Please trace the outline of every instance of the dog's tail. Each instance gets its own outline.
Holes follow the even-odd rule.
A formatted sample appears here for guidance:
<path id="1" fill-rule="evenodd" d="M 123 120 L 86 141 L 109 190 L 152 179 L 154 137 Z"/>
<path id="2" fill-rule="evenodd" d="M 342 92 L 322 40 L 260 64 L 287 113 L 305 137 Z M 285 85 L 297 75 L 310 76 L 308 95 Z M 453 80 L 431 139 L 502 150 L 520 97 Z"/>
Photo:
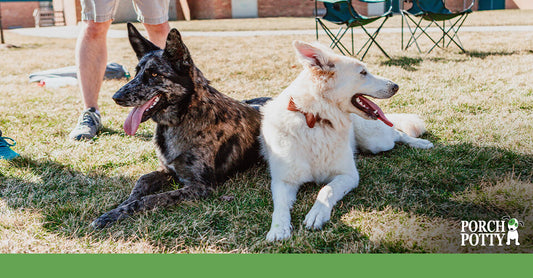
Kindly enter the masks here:
<path id="1" fill-rule="evenodd" d="M 251 106 L 255 109 L 259 111 L 260 107 L 261 107 L 267 102 L 273 99 L 269 97 L 258 97 L 260 98 L 256 98 L 248 100 L 244 100 L 243 103 L 245 103 Z"/>
<path id="2" fill-rule="evenodd" d="M 394 128 L 403 132 L 412 137 L 418 137 L 426 132 L 425 124 L 423 120 L 419 116 L 415 114 L 387 114 L 386 117 L 394 124 Z"/>

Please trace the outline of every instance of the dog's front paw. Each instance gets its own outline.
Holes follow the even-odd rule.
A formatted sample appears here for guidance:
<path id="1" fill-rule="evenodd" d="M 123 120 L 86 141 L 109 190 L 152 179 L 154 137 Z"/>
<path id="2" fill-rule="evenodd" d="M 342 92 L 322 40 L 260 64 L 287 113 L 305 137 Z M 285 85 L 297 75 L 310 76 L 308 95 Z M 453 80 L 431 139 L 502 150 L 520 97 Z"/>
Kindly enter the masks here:
<path id="1" fill-rule="evenodd" d="M 321 228 L 325 222 L 327 222 L 330 218 L 331 212 L 332 211 L 323 204 L 318 202 L 314 204 L 312 208 L 306 216 L 304 222 L 303 222 L 309 230 L 310 229 L 321 229 Z"/>
<path id="2" fill-rule="evenodd" d="M 434 147 L 433 143 L 430 142 L 430 141 L 423 139 L 417 139 L 416 141 L 408 145 L 412 146 L 411 147 L 423 149 L 429 149 Z"/>
<path id="3" fill-rule="evenodd" d="M 124 218 L 138 210 L 140 206 L 140 201 L 135 200 L 125 205 L 122 205 L 110 211 L 105 213 L 92 222 L 90 226 L 95 229 L 101 229 L 119 220 Z"/>
<path id="4" fill-rule="evenodd" d="M 115 210 L 112 210 L 102 215 L 93 221 L 90 225 L 93 229 L 101 229 L 117 221 L 119 217 L 119 213 L 118 215 Z"/>
<path id="5" fill-rule="evenodd" d="M 289 238 L 291 233 L 291 229 L 290 226 L 277 225 L 273 225 L 268 233 L 266 237 L 266 240 L 271 242 L 274 241 L 283 240 Z"/>

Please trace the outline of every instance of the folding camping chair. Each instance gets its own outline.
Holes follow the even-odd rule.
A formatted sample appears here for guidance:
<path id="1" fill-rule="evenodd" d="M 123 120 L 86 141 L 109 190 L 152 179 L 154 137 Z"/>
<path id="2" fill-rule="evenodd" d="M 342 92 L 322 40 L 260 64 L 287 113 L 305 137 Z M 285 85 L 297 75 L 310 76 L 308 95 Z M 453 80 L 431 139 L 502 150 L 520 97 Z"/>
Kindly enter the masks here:
<path id="1" fill-rule="evenodd" d="M 390 57 L 382 47 L 377 43 L 376 38 L 387 19 L 392 16 L 392 5 L 390 0 L 359 0 L 357 1 L 371 4 L 380 3 L 384 3 L 384 12 L 374 16 L 365 16 L 358 13 L 352 6 L 352 0 L 315 0 L 316 37 L 318 41 L 319 24 L 331 40 L 331 48 L 336 48 L 344 55 L 348 54 L 352 56 L 358 56 L 364 49 L 364 52 L 360 59 L 363 60 L 373 43 L 382 51 L 384 55 L 390 59 Z M 354 27 L 361 27 L 369 38 L 362 46 L 356 54 L 354 50 L 355 44 L 353 30 Z M 381 19 L 383 20 L 379 26 L 372 34 L 363 26 Z M 351 32 L 351 49 L 348 49 L 341 41 L 349 29 Z M 326 12 L 322 19 L 318 15 L 318 6 L 317 1 L 323 2 Z M 335 33 L 327 27 L 324 21 L 328 21 L 340 26 L 339 30 Z"/>
<path id="2" fill-rule="evenodd" d="M 465 51 L 458 35 L 459 30 L 467 17 L 473 11 L 471 10 L 475 0 L 465 0 L 471 2 L 467 8 L 465 2 L 463 6 L 463 10 L 455 12 L 450 11 L 445 5 L 445 0 L 403 0 L 400 9 L 402 17 L 402 49 L 407 50 L 411 45 L 415 44 L 419 52 L 422 52 L 417 40 L 420 36 L 425 35 L 433 42 L 433 46 L 426 52 L 429 53 L 436 47 L 444 48 L 449 46 L 452 42 L 460 48 L 464 53 Z M 437 38 L 431 37 L 428 33 L 428 28 L 434 24 L 443 33 Z M 404 48 L 404 20 L 411 35 Z M 405 9 L 405 3 L 412 3 L 411 9 Z M 425 27 L 421 25 L 423 20 L 429 21 L 429 24 Z M 450 38 L 446 45 L 446 38 Z M 450 24 L 446 28 L 446 22 Z"/>

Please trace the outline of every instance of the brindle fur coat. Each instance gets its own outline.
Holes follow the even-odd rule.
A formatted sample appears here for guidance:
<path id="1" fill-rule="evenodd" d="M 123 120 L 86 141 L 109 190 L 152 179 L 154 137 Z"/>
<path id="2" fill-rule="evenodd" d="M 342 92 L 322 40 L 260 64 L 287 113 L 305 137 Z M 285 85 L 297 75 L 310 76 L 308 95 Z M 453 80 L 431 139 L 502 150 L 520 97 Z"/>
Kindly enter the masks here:
<path id="1" fill-rule="evenodd" d="M 125 123 L 125 130 L 130 133 L 135 133 L 139 123 L 151 119 L 157 123 L 154 138 L 161 167 L 156 171 L 141 176 L 135 185 L 128 199 L 114 209 L 102 215 L 91 224 L 96 228 L 101 228 L 138 211 L 148 210 L 157 207 L 170 206 L 182 201 L 199 199 L 209 195 L 218 183 L 225 181 L 235 171 L 244 169 L 258 161 L 259 155 L 259 147 L 258 140 L 261 116 L 257 109 L 226 96 L 210 86 L 208 81 L 194 64 L 189 52 L 176 29 L 172 29 L 168 36 L 165 49 L 160 49 L 142 36 L 132 24 L 128 24 L 129 40 L 139 60 L 135 77 L 115 93 L 113 97 L 114 101 L 121 106 L 134 107 L 128 118 L 134 119 L 137 112 L 137 120 L 130 120 Z M 180 188 L 176 190 L 160 192 L 174 182 L 180 183 Z M 262 105 L 267 99 L 262 98 L 247 103 Z"/>

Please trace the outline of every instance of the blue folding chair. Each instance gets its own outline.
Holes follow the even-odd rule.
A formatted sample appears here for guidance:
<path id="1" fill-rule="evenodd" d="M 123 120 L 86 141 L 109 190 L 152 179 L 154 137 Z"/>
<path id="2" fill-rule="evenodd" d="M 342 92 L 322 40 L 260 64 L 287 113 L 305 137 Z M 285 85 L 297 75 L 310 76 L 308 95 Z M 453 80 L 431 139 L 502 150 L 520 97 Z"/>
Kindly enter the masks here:
<path id="1" fill-rule="evenodd" d="M 433 45 L 426 53 L 429 53 L 436 47 L 444 48 L 449 46 L 452 42 L 464 52 L 464 48 L 459 38 L 458 34 L 459 30 L 467 17 L 472 11 L 471 9 L 475 0 L 465 0 L 470 2 L 469 6 L 460 11 L 453 12 L 446 8 L 445 4 L 445 0 L 404 0 L 401 4 L 400 10 L 402 17 L 402 49 L 407 50 L 411 45 L 415 44 L 419 52 L 422 52 L 417 40 L 423 35 L 430 39 Z M 434 25 L 442 31 L 438 38 L 431 37 L 428 33 L 428 28 Z M 404 48 L 404 21 L 410 33 L 409 39 Z M 405 3 L 412 3 L 411 8 L 405 9 Z M 421 26 L 424 20 L 430 22 L 425 26 Z M 445 43 L 447 37 L 449 39 L 448 44 Z M 446 28 L 446 22 L 450 24 Z M 442 41 L 442 47 L 440 44 Z"/>
<path id="2" fill-rule="evenodd" d="M 336 48 L 344 55 L 348 54 L 352 56 L 358 56 L 364 49 L 364 52 L 360 59 L 363 60 L 367 53 L 370 47 L 374 44 L 382 51 L 384 55 L 390 59 L 390 57 L 382 47 L 378 43 L 376 39 L 382 27 L 388 18 L 392 16 L 392 5 L 390 0 L 358 0 L 358 1 L 371 4 L 380 3 L 385 3 L 385 8 L 383 13 L 375 16 L 365 16 L 358 13 L 352 6 L 352 0 L 315 0 L 315 5 L 316 37 L 318 41 L 319 29 L 319 24 L 331 40 L 331 48 Z M 355 54 L 355 43 L 353 33 L 354 27 L 361 27 L 369 38 Z M 378 28 L 372 34 L 363 26 L 381 19 L 382 21 Z M 351 32 L 351 48 L 349 49 L 342 43 L 342 39 L 349 29 Z M 327 13 L 321 18 L 318 15 L 318 1 L 323 3 Z M 339 30 L 335 33 L 325 25 L 324 20 L 340 26 Z"/>

